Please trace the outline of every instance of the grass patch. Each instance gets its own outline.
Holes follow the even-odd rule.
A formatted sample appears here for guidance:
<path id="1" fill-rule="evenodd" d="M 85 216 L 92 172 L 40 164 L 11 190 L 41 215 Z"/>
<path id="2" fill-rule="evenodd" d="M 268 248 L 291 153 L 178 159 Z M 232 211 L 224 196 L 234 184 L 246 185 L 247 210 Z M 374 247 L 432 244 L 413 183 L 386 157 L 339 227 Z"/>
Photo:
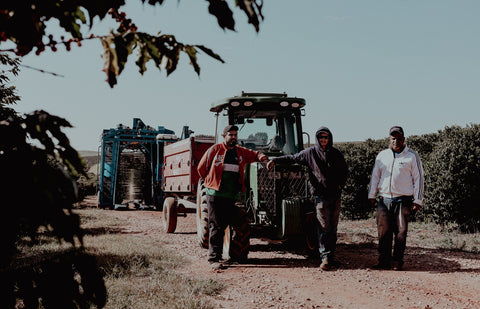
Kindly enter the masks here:
<path id="1" fill-rule="evenodd" d="M 480 240 L 479 233 L 465 233 L 461 232 L 459 227 L 452 225 L 447 227 L 438 225 L 431 223 L 413 222 L 409 228 L 409 236 L 408 243 L 416 246 L 423 247 L 474 253 L 480 253 Z"/>
<path id="2" fill-rule="evenodd" d="M 442 227 L 433 223 L 415 222 L 410 222 L 407 242 L 407 246 L 434 249 L 440 249 L 473 253 L 480 253 L 480 233 L 470 233 L 468 234 L 461 232 L 459 228 L 455 226 Z M 376 223 L 374 219 L 352 221 L 348 220 L 340 220 L 338 230 L 343 243 L 362 244 L 368 246 L 376 244 L 378 240 Z"/>
<path id="3" fill-rule="evenodd" d="M 209 301 L 208 297 L 218 294 L 223 287 L 216 281 L 208 279 L 189 278 L 175 272 L 175 268 L 187 262 L 180 256 L 163 248 L 149 238 L 121 233 L 121 228 L 127 222 L 105 215 L 105 211 L 96 209 L 82 209 L 74 211 L 80 216 L 85 235 L 84 241 L 89 253 L 94 254 L 97 258 L 97 263 L 103 274 L 108 293 L 108 301 L 105 308 L 125 309 L 130 308 L 142 308 L 146 309 L 167 308 L 213 308 Z"/>
<path id="4" fill-rule="evenodd" d="M 88 253 L 96 257 L 97 265 L 103 275 L 108 295 L 108 300 L 105 308 L 125 309 L 130 308 L 152 309 L 161 308 L 198 308 L 202 309 L 214 308 L 210 302 L 211 296 L 217 295 L 224 287 L 216 280 L 186 277 L 174 270 L 188 262 L 174 252 L 164 248 L 152 238 L 125 233 L 122 228 L 129 222 L 105 214 L 105 210 L 86 208 L 74 210 L 81 218 L 85 246 Z M 480 240 L 479 233 L 465 234 L 453 226 L 445 228 L 432 223 L 410 222 L 407 246 L 412 247 L 448 250 L 475 253 L 480 253 Z M 339 233 L 339 242 L 370 248 L 377 245 L 377 229 L 374 219 L 352 221 L 340 220 L 338 229 Z M 22 258 L 41 261 L 55 252 L 60 254 L 71 249 L 71 244 L 60 244 L 46 229 L 37 239 L 18 243 Z"/>

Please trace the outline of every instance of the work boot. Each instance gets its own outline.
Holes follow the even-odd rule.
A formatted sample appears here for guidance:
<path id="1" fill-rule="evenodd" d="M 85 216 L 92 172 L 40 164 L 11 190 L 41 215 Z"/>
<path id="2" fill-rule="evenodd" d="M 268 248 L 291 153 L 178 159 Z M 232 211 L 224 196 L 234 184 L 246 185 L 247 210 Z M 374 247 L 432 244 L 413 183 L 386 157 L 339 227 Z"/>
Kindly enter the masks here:
<path id="1" fill-rule="evenodd" d="M 392 269 L 396 271 L 398 271 L 402 270 L 403 266 L 403 262 L 399 261 L 393 261 L 392 264 Z"/>
<path id="2" fill-rule="evenodd" d="M 210 263 L 210 268 L 214 271 L 216 271 L 224 269 L 225 267 L 221 262 L 217 261 L 213 262 Z"/>
<path id="3" fill-rule="evenodd" d="M 331 269 L 331 265 L 329 263 L 328 258 L 324 258 L 326 259 L 323 259 L 321 264 L 320 267 L 321 270 L 327 271 Z"/>
<path id="4" fill-rule="evenodd" d="M 391 267 L 390 263 L 386 262 L 380 262 L 377 264 L 372 266 L 371 268 L 377 270 L 386 270 L 391 269 Z"/>

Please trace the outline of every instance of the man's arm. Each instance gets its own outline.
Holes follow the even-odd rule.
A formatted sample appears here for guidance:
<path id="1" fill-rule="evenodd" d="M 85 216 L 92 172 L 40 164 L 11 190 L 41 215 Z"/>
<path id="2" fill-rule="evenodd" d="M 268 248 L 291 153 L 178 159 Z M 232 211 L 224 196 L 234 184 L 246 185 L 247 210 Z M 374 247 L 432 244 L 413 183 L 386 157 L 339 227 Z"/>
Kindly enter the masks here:
<path id="1" fill-rule="evenodd" d="M 236 146 L 238 147 L 239 154 L 241 154 L 244 158 L 246 164 L 249 164 L 255 162 L 261 162 L 263 163 L 269 161 L 268 156 L 258 151 L 257 151 L 240 146 Z"/>
<path id="2" fill-rule="evenodd" d="M 298 159 L 299 157 L 303 158 L 303 154 L 304 150 L 294 155 L 287 155 L 276 157 L 270 160 L 267 164 L 267 169 L 271 170 L 275 164 L 279 164 L 278 163 L 282 164 L 293 163 L 301 163 L 305 161 L 302 159 Z"/>
<path id="3" fill-rule="evenodd" d="M 413 162 L 412 171 L 412 175 L 414 187 L 414 200 L 412 210 L 416 211 L 420 209 L 423 201 L 424 185 L 424 173 L 423 168 L 420 157 L 419 157 L 418 153 L 415 153 L 415 156 Z"/>
<path id="4" fill-rule="evenodd" d="M 378 184 L 380 180 L 381 173 L 380 166 L 380 155 L 377 155 L 377 157 L 373 168 L 371 177 L 369 185 L 368 198 L 369 199 L 371 204 L 373 205 L 374 204 L 378 189 Z"/>
<path id="5" fill-rule="evenodd" d="M 207 175 L 207 168 L 210 155 L 213 146 L 211 146 L 203 155 L 198 165 L 197 169 L 199 176 L 203 179 L 205 179 Z"/>

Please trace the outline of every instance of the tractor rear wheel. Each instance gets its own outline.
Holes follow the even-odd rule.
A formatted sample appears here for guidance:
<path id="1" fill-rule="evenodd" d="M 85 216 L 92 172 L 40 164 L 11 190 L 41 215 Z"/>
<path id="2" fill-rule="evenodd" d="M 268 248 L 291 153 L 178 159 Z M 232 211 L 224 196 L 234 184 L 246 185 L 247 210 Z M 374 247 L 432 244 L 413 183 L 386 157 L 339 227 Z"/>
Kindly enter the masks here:
<path id="1" fill-rule="evenodd" d="M 167 233 L 172 233 L 175 231 L 177 223 L 177 204 L 174 198 L 173 197 L 169 197 L 165 199 L 163 207 L 163 223 L 164 231 Z"/>
<path id="2" fill-rule="evenodd" d="M 197 236 L 199 243 L 202 248 L 208 248 L 209 237 L 208 214 L 208 209 L 206 197 L 206 189 L 204 183 L 202 179 L 198 181 L 196 204 L 197 202 L 196 212 L 197 232 Z"/>
<path id="3" fill-rule="evenodd" d="M 250 223 L 246 212 L 240 209 L 240 224 L 232 229 L 233 231 L 229 248 L 229 255 L 231 260 L 239 262 L 245 262 L 247 259 L 249 251 L 251 231 Z"/>

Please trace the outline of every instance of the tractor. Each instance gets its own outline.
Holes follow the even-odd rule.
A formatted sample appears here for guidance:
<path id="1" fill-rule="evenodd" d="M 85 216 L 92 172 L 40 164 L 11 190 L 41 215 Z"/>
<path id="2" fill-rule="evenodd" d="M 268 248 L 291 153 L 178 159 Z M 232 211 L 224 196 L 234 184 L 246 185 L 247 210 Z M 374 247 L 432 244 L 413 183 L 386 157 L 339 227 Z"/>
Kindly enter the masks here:
<path id="1" fill-rule="evenodd" d="M 196 212 L 198 244 L 208 249 L 208 213 L 203 182 L 196 171 L 197 165 L 204 152 L 212 145 L 222 141 L 222 130 L 226 125 L 233 124 L 238 127 L 238 144 L 249 149 L 260 151 L 270 157 L 296 153 L 304 149 L 304 135 L 309 140 L 309 136 L 302 131 L 302 118 L 305 114 L 305 102 L 304 98 L 290 97 L 285 93 L 249 93 L 243 92 L 237 96 L 226 98 L 212 105 L 210 109 L 216 115 L 216 131 L 214 136 L 198 138 L 194 137 L 165 146 L 164 159 L 165 168 L 164 175 L 164 191 L 166 195 L 163 208 L 163 218 L 165 232 L 174 233 L 178 212 Z M 305 241 L 308 250 L 313 251 L 316 247 L 312 225 L 313 219 L 313 207 L 308 187 L 308 173 L 303 165 L 277 165 L 271 170 L 266 169 L 261 163 L 247 165 L 245 173 L 245 185 L 247 189 L 241 196 L 236 204 L 243 209 L 253 236 L 284 240 L 293 239 Z M 243 232 L 227 228 L 225 235 L 224 253 L 232 256 L 245 251 L 237 246 L 249 246 L 235 240 L 235 235 Z"/>

